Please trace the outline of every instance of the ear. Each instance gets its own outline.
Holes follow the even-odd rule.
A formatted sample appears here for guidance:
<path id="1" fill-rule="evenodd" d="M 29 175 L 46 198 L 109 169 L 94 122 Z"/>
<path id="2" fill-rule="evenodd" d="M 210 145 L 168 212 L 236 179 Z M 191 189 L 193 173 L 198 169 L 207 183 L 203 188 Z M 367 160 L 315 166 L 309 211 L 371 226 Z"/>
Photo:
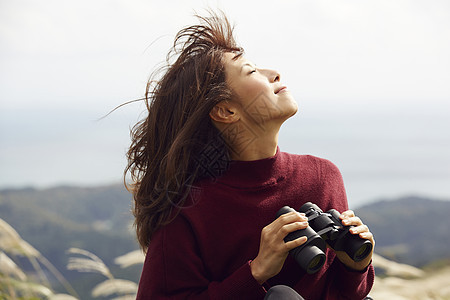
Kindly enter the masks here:
<path id="1" fill-rule="evenodd" d="M 234 107 L 233 105 L 228 102 L 224 101 L 223 101 L 214 106 L 213 108 L 210 112 L 209 114 L 212 120 L 222 123 L 233 123 L 240 119 L 239 118 L 237 111 Z"/>

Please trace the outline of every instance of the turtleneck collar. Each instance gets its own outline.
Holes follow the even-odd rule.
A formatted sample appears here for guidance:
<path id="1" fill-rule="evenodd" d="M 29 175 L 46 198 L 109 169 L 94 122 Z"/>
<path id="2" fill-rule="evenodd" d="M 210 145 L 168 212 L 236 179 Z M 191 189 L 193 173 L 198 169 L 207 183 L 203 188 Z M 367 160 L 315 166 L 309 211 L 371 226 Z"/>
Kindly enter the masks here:
<path id="1" fill-rule="evenodd" d="M 236 188 L 262 188 L 266 186 L 275 184 L 285 178 L 286 170 L 283 170 L 283 153 L 281 153 L 279 147 L 278 147 L 275 155 L 271 157 L 252 161 L 231 161 L 228 171 L 220 177 L 216 179 L 216 182 L 222 184 Z"/>

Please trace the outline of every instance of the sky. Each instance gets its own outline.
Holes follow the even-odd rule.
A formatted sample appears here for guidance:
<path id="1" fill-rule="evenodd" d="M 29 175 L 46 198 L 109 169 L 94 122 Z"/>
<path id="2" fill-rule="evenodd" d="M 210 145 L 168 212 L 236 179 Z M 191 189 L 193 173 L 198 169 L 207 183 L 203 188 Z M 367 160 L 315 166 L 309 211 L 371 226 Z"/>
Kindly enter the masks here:
<path id="1" fill-rule="evenodd" d="M 378 199 L 418 195 L 450 200 L 450 2 L 445 0 L 382 0 L 372 1 L 350 0 L 210 1 L 72 0 L 0 0 L 0 188 L 38 187 L 43 188 L 64 184 L 69 185 L 91 186 L 121 182 L 126 160 L 125 154 L 130 142 L 129 129 L 143 116 L 144 106 L 139 103 L 130 104 L 99 120 L 117 105 L 144 96 L 146 83 L 152 71 L 163 61 L 177 31 L 196 22 L 194 13 L 204 14 L 207 8 L 222 9 L 234 24 L 237 41 L 246 50 L 246 58 L 260 66 L 277 70 L 300 106 L 299 112 L 282 126 L 279 141 L 281 150 L 293 153 L 314 155 L 332 160 L 342 172 L 350 204 L 355 206 Z"/>

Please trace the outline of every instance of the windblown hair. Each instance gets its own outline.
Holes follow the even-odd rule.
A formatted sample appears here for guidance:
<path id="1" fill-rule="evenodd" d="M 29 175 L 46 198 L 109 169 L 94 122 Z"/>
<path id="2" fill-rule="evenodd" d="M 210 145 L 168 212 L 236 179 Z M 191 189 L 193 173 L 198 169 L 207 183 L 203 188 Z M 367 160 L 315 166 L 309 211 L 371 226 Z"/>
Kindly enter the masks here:
<path id="1" fill-rule="evenodd" d="M 173 46 L 167 56 L 167 66 L 160 80 L 148 80 L 145 99 L 148 115 L 134 126 L 131 131 L 132 142 L 127 154 L 128 162 L 124 175 L 130 173 L 133 183 L 127 187 L 133 194 L 134 204 L 133 208 L 137 237 L 142 249 L 146 251 L 152 236 L 157 229 L 173 220 L 183 206 L 193 183 L 207 174 L 211 175 L 211 170 L 203 164 L 200 156 L 210 145 L 215 145 L 215 149 L 220 148 L 224 155 L 228 154 L 225 144 L 217 147 L 217 143 L 221 141 L 220 133 L 212 123 L 209 114 L 212 108 L 221 101 L 230 100 L 232 93 L 226 82 L 223 56 L 224 52 L 234 52 L 238 58 L 243 52 L 242 48 L 238 47 L 233 37 L 233 29 L 225 15 L 212 14 L 208 17 L 199 17 L 199 25 L 187 27 L 177 33 Z"/>

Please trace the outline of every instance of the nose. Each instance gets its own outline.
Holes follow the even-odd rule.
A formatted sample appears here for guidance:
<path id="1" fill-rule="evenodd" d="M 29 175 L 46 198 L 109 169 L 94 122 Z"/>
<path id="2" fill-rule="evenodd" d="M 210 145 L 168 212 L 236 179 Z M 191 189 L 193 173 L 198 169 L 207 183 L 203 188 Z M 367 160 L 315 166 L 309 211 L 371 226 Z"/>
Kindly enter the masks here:
<path id="1" fill-rule="evenodd" d="M 266 70 L 267 72 L 267 77 L 271 83 L 275 82 L 279 82 L 281 76 L 279 72 L 275 70 Z"/>

